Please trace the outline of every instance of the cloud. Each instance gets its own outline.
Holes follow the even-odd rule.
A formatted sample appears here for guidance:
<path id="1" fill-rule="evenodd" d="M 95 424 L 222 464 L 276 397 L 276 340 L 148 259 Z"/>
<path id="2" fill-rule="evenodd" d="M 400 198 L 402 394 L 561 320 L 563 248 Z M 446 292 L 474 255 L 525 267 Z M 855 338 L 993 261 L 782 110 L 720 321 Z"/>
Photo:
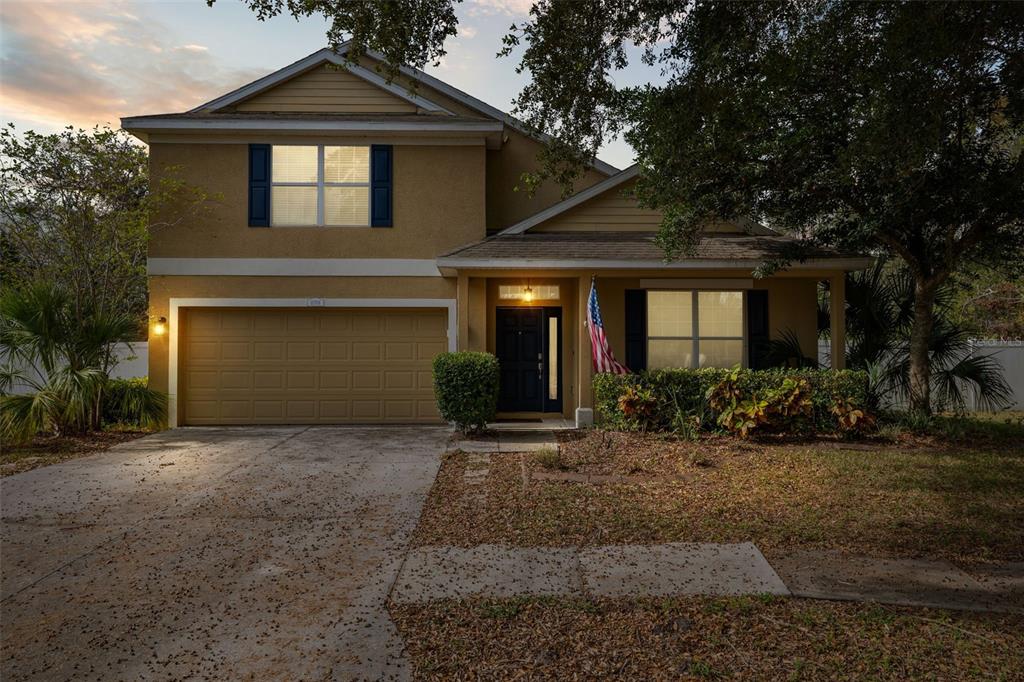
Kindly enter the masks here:
<path id="1" fill-rule="evenodd" d="M 492 15 L 499 14 L 514 17 L 527 17 L 531 8 L 535 0 L 472 0 L 467 5 L 467 12 L 471 15 Z"/>
<path id="2" fill-rule="evenodd" d="M 182 44 L 168 27 L 145 15 L 145 6 L 116 2 L 106 4 L 21 2 L 8 0 L 0 3 L 0 22 L 5 27 L 0 63 L 4 119 L 39 128 L 57 128 L 69 125 L 88 127 L 103 123 L 116 127 L 121 116 L 187 110 L 264 74 L 254 70 L 225 68 L 204 45 Z"/>
<path id="3" fill-rule="evenodd" d="M 460 25 L 458 32 L 459 37 L 470 39 L 474 38 L 477 34 L 477 30 L 475 27 L 467 25 Z"/>

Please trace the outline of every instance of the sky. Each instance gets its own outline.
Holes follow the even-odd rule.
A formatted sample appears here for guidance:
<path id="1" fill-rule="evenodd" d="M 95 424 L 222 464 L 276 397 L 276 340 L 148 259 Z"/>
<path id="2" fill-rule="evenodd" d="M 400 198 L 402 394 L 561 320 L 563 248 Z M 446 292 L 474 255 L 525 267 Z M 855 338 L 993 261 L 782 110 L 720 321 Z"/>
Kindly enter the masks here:
<path id="1" fill-rule="evenodd" d="M 185 111 L 300 59 L 325 45 L 326 22 L 316 17 L 297 21 L 286 15 L 262 22 L 239 0 L 218 0 L 211 9 L 204 0 L 113 0 L 105 2 L 81 2 L 74 0 L 0 0 L 0 113 L 4 122 L 13 121 L 18 129 L 51 132 L 68 125 L 87 128 L 104 124 L 116 127 L 121 116 Z M 448 54 L 438 66 L 427 66 L 425 71 L 506 112 L 527 76 L 515 73 L 516 58 L 496 58 L 501 38 L 512 23 L 526 19 L 531 0 L 467 0 L 457 8 L 460 33 L 446 43 Z M 624 142 L 616 140 L 601 150 L 600 158 L 622 169 L 632 163 L 634 153 Z M 653 78 L 648 69 L 637 63 L 615 76 L 623 84 L 633 84 Z"/>

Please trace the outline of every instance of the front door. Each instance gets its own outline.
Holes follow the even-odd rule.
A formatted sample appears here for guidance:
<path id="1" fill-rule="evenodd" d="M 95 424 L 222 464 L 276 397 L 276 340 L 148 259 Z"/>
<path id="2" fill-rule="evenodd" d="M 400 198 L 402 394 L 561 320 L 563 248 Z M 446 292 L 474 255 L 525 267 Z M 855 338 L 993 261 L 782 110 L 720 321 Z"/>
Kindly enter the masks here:
<path id="1" fill-rule="evenodd" d="M 505 412 L 559 412 L 562 408 L 561 373 L 560 361 L 561 349 L 561 308 L 518 307 L 514 308 L 498 308 L 496 312 L 496 352 L 501 372 L 498 410 Z"/>
<path id="2" fill-rule="evenodd" d="M 496 316 L 496 352 L 500 367 L 500 387 L 498 410 L 508 412 L 541 412 L 544 407 L 544 308 L 520 307 L 516 308 L 498 308 Z"/>

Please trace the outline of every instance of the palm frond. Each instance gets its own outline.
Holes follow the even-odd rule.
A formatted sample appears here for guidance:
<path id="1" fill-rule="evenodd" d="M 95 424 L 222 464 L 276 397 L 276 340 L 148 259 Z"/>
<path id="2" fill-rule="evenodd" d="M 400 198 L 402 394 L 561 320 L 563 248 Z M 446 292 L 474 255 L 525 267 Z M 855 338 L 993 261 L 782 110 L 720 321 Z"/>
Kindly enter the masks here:
<path id="1" fill-rule="evenodd" d="M 804 354 L 798 337 L 792 329 L 787 329 L 781 333 L 781 338 L 770 340 L 765 357 L 770 366 L 791 367 L 797 368 L 808 367 L 815 368 L 819 366 L 816 358 L 812 358 Z"/>
<path id="2" fill-rule="evenodd" d="M 51 416 L 61 410 L 60 398 L 49 391 L 44 390 L 29 394 L 0 396 L 0 438 L 9 443 L 25 443 L 37 434 L 54 426 Z"/>
<path id="3" fill-rule="evenodd" d="M 951 366 L 938 368 L 933 375 L 934 387 L 938 403 L 942 407 L 960 412 L 966 411 L 968 400 L 967 390 L 972 392 L 977 406 L 984 410 L 996 410 L 1003 409 L 1012 402 L 1013 390 L 1004 377 L 1001 365 L 990 355 L 985 355 L 964 357 Z"/>

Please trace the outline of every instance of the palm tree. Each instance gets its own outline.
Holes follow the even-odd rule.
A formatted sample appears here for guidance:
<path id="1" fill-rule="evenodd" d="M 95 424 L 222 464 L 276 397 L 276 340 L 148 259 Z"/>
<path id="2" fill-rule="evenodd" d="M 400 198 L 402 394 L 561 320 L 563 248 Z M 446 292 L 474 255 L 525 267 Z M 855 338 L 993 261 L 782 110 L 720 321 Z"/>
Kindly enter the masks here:
<path id="1" fill-rule="evenodd" d="M 0 371 L 0 435 L 11 441 L 25 441 L 41 431 L 51 430 L 61 434 L 75 434 L 100 429 L 102 400 L 111 370 L 117 362 L 113 346 L 137 331 L 137 321 L 131 316 L 114 313 L 76 310 L 66 292 L 52 284 L 38 284 L 22 290 L 10 289 L 0 295 L 0 344 L 6 363 Z M 139 422 L 148 425 L 160 424 L 166 417 L 167 397 L 142 386 L 133 388 L 130 399 Z M 32 389 L 28 394 L 11 394 L 12 387 L 19 384 Z"/>
<path id="2" fill-rule="evenodd" d="M 892 398 L 907 402 L 910 394 L 909 338 L 913 317 L 914 286 L 912 278 L 905 269 L 893 267 L 880 260 L 871 269 L 846 275 L 847 367 L 869 371 L 876 398 L 882 401 Z M 974 393 L 977 405 L 983 409 L 1000 409 L 1008 403 L 1013 391 L 1003 377 L 1000 366 L 991 355 L 973 355 L 969 332 L 956 325 L 952 314 L 953 288 L 947 285 L 939 289 L 936 297 L 934 325 L 929 342 L 933 395 L 939 408 L 965 412 L 970 392 Z M 828 297 L 824 295 L 819 302 L 819 332 L 826 337 L 829 329 Z"/>

